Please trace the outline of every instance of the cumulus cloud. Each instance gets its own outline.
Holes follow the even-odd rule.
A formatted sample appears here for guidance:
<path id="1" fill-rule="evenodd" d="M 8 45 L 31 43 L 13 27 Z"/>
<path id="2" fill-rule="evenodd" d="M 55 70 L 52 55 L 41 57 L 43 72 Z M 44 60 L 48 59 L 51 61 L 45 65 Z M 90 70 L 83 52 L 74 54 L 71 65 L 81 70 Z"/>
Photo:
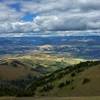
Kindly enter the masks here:
<path id="1" fill-rule="evenodd" d="M 51 31 L 70 31 L 74 30 L 72 31 L 79 30 L 89 30 L 100 29 L 100 14 L 97 13 L 96 15 L 96 12 L 92 12 L 90 13 L 81 13 L 75 14 L 71 13 L 67 14 L 69 13 L 65 14 L 65 13 L 57 15 L 51 16 L 39 16 L 34 19 L 34 21 L 40 28 L 40 29 L 48 31 L 48 30 Z"/>
<path id="2" fill-rule="evenodd" d="M 6 23 L 1 23 L 0 26 L 0 32 L 11 33 L 23 33 L 36 31 L 37 27 L 37 25 L 31 22 L 4 22 Z"/>
<path id="3" fill-rule="evenodd" d="M 37 32 L 56 31 L 54 32 L 61 31 L 79 31 L 96 30 L 100 30 L 100 1 L 98 0 L 10 0 L 10 2 L 7 1 L 9 0 L 2 0 L 4 1 L 0 3 L 0 33 L 5 32 L 11 33 L 22 32 L 24 33 L 29 32 Z M 33 18 L 33 21 L 27 22 L 21 19 L 27 12 L 33 14 L 33 15 L 36 14 L 36 17 Z M 20 10 L 19 12 L 14 9 L 9 7 L 9 4 L 15 4 L 18 3 L 20 4 Z"/>
<path id="4" fill-rule="evenodd" d="M 19 12 L 15 11 L 17 10 L 11 9 L 5 4 L 4 3 L 0 3 L 0 24 L 1 22 L 5 22 L 8 21 L 6 22 L 11 21 L 19 21 L 21 17 L 22 15 L 23 17 L 23 13 Z"/>
<path id="5" fill-rule="evenodd" d="M 100 1 L 98 0 L 91 0 L 93 1 L 89 0 L 40 0 L 40 2 L 34 2 L 34 0 L 31 2 L 24 2 L 22 5 L 22 11 L 29 11 L 33 12 L 31 11 L 36 12 L 43 14 L 43 13 L 47 13 L 50 12 L 48 13 L 52 12 L 54 13 L 56 11 L 61 12 L 61 11 L 65 12 L 72 11 L 85 11 L 85 12 L 93 10 L 100 10 Z"/>

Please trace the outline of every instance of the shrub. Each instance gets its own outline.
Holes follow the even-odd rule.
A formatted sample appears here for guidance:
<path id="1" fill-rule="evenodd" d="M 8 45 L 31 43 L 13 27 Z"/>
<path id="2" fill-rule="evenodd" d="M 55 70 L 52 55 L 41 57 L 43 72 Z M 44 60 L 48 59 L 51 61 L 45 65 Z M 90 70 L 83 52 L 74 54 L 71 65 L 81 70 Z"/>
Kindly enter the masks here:
<path id="1" fill-rule="evenodd" d="M 40 91 L 41 92 L 45 91 L 46 92 L 51 90 L 55 87 L 50 83 L 49 83 L 43 87 Z"/>
<path id="2" fill-rule="evenodd" d="M 64 87 L 66 85 L 64 84 L 66 83 L 62 82 L 57 86 L 60 88 Z"/>
<path id="3" fill-rule="evenodd" d="M 72 90 L 75 88 L 72 86 L 71 89 Z"/>
<path id="4" fill-rule="evenodd" d="M 74 71 L 72 74 L 71 72 L 71 77 L 74 77 L 76 75 Z"/>
<path id="5" fill-rule="evenodd" d="M 69 85 L 70 83 L 70 81 L 66 80 L 66 85 Z"/>
<path id="6" fill-rule="evenodd" d="M 82 84 L 86 84 L 86 83 L 90 82 L 90 79 L 86 78 L 84 78 L 82 82 Z"/>

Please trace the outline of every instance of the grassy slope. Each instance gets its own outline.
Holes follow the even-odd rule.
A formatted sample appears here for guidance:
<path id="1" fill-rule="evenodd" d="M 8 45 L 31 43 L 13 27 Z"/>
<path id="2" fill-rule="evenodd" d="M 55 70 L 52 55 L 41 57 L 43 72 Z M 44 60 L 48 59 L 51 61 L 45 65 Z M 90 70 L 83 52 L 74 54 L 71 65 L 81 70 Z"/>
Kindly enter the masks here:
<path id="1" fill-rule="evenodd" d="M 95 66 L 95 65 L 87 69 L 87 68 L 82 72 L 78 73 L 73 77 L 72 78 L 71 74 L 67 74 L 62 77 L 61 79 L 57 79 L 52 82 L 52 83 L 54 87 L 54 88 L 49 91 L 44 92 L 46 91 L 44 91 L 40 92 L 40 91 L 43 87 L 43 86 L 38 88 L 37 91 L 36 95 L 41 96 L 41 95 L 48 96 L 75 96 L 73 97 L 78 96 L 100 96 L 100 64 L 98 65 Z M 65 80 L 72 80 L 70 81 L 74 80 L 73 81 L 71 84 L 67 85 L 64 86 L 60 88 L 58 87 L 60 83 L 65 82 L 67 81 Z M 87 82 L 83 84 L 84 79 L 89 79 L 89 82 Z"/>
<path id="2" fill-rule="evenodd" d="M 52 71 L 65 66 L 66 67 L 68 65 L 78 63 L 81 61 L 79 59 L 75 59 L 73 58 L 71 63 L 71 59 L 61 57 L 53 56 L 55 55 L 39 54 L 31 54 L 33 55 L 22 56 L 4 57 L 3 60 L 0 60 L 0 79 L 4 79 L 13 80 L 20 78 L 22 78 L 30 74 L 30 75 L 35 76 L 41 75 L 41 73 L 35 70 L 32 70 L 32 68 L 42 67 L 43 68 L 39 70 L 43 70 L 44 67 L 44 70 Z M 15 62 L 16 60 L 17 62 L 17 63 Z"/>
<path id="3" fill-rule="evenodd" d="M 18 60 L 3 60 L 6 62 L 2 64 L 0 64 L 0 79 L 9 80 L 14 80 L 26 77 L 26 76 L 30 75 L 34 76 L 40 74 L 40 73 L 35 71 L 31 69 L 31 66 L 27 66 L 27 65 L 23 63 Z"/>
<path id="4" fill-rule="evenodd" d="M 44 65 L 39 67 L 47 67 L 45 68 L 52 67 L 62 67 L 62 69 L 55 71 L 51 74 L 48 76 L 47 74 L 46 81 L 47 80 L 49 80 L 48 83 L 43 83 L 42 85 L 38 86 L 33 82 L 34 83 L 29 83 L 28 86 L 26 86 L 25 90 L 28 94 L 27 90 L 31 91 L 28 93 L 31 93 L 35 92 L 35 96 L 52 96 L 50 97 L 57 96 L 75 96 L 73 97 L 80 96 L 100 96 L 100 61 L 99 63 L 97 62 L 96 64 L 92 62 L 86 63 L 87 62 L 81 63 L 81 67 L 77 66 L 78 65 L 72 66 L 68 66 L 70 67 L 64 66 L 68 64 L 66 60 L 68 59 L 64 57 L 62 62 L 62 58 L 57 58 L 56 56 L 52 56 L 43 54 L 40 55 L 36 54 L 37 55 L 25 56 L 21 57 L 5 58 L 5 59 L 0 61 L 0 78 L 3 79 L 13 80 L 14 79 L 22 78 L 30 74 L 34 75 L 32 76 L 36 76 L 41 75 L 41 73 L 35 70 L 31 70 L 31 68 L 35 68 L 40 65 Z M 43 88 L 48 84 L 52 84 L 53 86 L 53 88 L 48 91 L 43 91 Z M 40 82 L 45 80 L 44 78 L 41 80 L 35 81 L 37 82 L 35 83 Z M 70 84 L 65 85 L 66 81 L 70 81 Z M 58 86 L 62 83 L 64 83 L 64 86 L 60 87 Z M 84 83 L 84 81 L 85 79 L 87 79 L 89 80 Z M 35 91 L 32 90 L 34 90 L 34 86 L 37 87 Z M 66 73 L 68 69 L 69 70 L 71 70 L 67 72 L 69 73 Z M 56 78 L 54 77 L 58 77 L 59 78 Z M 71 74 L 75 73 L 74 74 L 74 75 Z M 30 97 L 31 94 L 29 94 Z M 56 65 L 55 63 L 56 61 Z M 63 65 L 62 63 L 63 61 Z M 54 78 L 54 80 L 52 79 Z M 19 92 L 20 94 L 20 91 Z"/>
<path id="5" fill-rule="evenodd" d="M 41 98 L 27 97 L 20 97 L 22 98 L 14 97 L 1 97 L 0 100 L 34 100 L 32 99 L 37 100 L 100 100 L 100 97 L 98 95 L 97 97 L 95 96 L 93 97 L 49 97 Z"/>
<path id="6" fill-rule="evenodd" d="M 65 63 L 69 65 L 72 64 L 76 64 L 80 62 L 81 61 L 85 61 L 83 59 L 79 59 L 70 57 L 64 57 L 57 55 L 59 56 L 55 55 L 45 54 L 37 53 L 39 54 L 32 54 L 20 56 L 14 57 L 13 58 L 17 59 L 15 58 L 20 59 L 24 60 L 22 59 L 27 60 L 32 60 L 34 62 L 43 63 L 45 66 L 45 68 L 48 63 L 57 62 L 62 62 L 60 61 L 67 62 Z M 12 59 L 12 55 L 10 58 L 9 56 L 9 59 Z M 7 58 L 8 60 L 8 57 L 6 57 Z M 48 67 L 48 66 L 47 65 L 47 67 Z"/>

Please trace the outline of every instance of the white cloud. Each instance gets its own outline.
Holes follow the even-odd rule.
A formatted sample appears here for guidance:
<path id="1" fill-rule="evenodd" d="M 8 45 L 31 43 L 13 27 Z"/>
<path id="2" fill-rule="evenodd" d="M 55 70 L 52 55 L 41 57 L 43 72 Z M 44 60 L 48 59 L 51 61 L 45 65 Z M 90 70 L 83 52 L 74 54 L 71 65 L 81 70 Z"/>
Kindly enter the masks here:
<path id="1" fill-rule="evenodd" d="M 34 0 L 31 2 L 22 2 L 22 11 L 26 11 L 27 13 L 27 11 L 31 12 L 35 12 L 43 14 L 44 12 L 44 14 L 46 13 L 51 14 L 49 13 L 54 13 L 58 11 L 59 13 L 63 11 L 63 12 L 67 13 L 69 11 L 85 11 L 85 12 L 93 10 L 100 10 L 100 1 L 98 0 L 91 0 L 93 1 L 89 0 L 42 0 L 39 2 L 34 2 Z"/>
<path id="2" fill-rule="evenodd" d="M 87 30 L 100 29 L 100 14 L 96 12 L 90 12 L 86 13 L 80 13 L 74 14 L 76 13 L 72 14 L 74 13 L 66 13 L 68 14 L 62 13 L 57 15 L 39 16 L 34 19 L 34 23 L 36 23 L 41 30 L 50 31 L 70 31 L 74 30 L 72 31 L 79 30 Z"/>
<path id="3" fill-rule="evenodd" d="M 2 3 L 0 3 L 0 24 L 1 22 L 5 22 L 8 21 L 6 22 L 10 21 L 8 22 L 13 21 L 19 21 L 21 17 L 22 15 L 23 17 L 23 13 L 19 12 L 18 12 L 14 9 L 9 8 L 6 4 Z"/>
<path id="4" fill-rule="evenodd" d="M 7 33 L 13 32 L 11 33 L 21 32 L 26 34 L 26 32 L 38 32 L 45 31 L 43 32 L 51 31 L 50 33 L 53 31 L 57 32 L 58 31 L 76 31 L 81 30 L 79 31 L 94 30 L 100 30 L 100 0 L 10 0 L 10 2 L 7 1 L 9 0 L 4 0 L 4 2 L 2 3 L 0 3 L 0 33 L 5 32 L 5 33 L 9 32 Z M 37 15 L 33 20 L 32 22 L 25 22 L 21 20 L 25 13 L 27 13 L 27 12 L 35 14 L 37 14 Z M 12 4 L 15 3 L 20 3 L 21 7 L 21 11 L 19 12 L 14 9 L 10 9 L 12 8 L 8 7 L 8 4 Z"/>
<path id="5" fill-rule="evenodd" d="M 10 33 L 21 33 L 26 32 L 24 33 L 28 32 L 32 32 L 36 30 L 37 26 L 37 25 L 31 22 L 4 22 L 6 23 L 1 23 L 0 26 L 0 32 L 3 33 L 1 32 Z"/>

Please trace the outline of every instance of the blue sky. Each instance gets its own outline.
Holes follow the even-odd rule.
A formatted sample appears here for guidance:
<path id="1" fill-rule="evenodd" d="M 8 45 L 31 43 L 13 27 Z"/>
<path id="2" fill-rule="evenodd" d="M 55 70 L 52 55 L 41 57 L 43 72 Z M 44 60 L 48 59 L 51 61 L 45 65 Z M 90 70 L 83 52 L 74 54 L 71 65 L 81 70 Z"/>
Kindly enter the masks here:
<path id="1" fill-rule="evenodd" d="M 76 33 L 79 34 L 84 33 L 82 32 L 89 34 L 99 34 L 100 28 L 100 0 L 0 0 L 0 33 L 6 36 L 7 35 L 11 36 L 20 35 L 27 35 L 30 33 L 35 33 L 40 34 L 38 33 L 49 34 L 64 34 L 68 35 Z"/>
<path id="2" fill-rule="evenodd" d="M 11 7 L 11 9 L 14 9 L 19 12 L 21 11 L 21 5 L 18 1 L 18 3 L 8 4 L 9 7 Z"/>

